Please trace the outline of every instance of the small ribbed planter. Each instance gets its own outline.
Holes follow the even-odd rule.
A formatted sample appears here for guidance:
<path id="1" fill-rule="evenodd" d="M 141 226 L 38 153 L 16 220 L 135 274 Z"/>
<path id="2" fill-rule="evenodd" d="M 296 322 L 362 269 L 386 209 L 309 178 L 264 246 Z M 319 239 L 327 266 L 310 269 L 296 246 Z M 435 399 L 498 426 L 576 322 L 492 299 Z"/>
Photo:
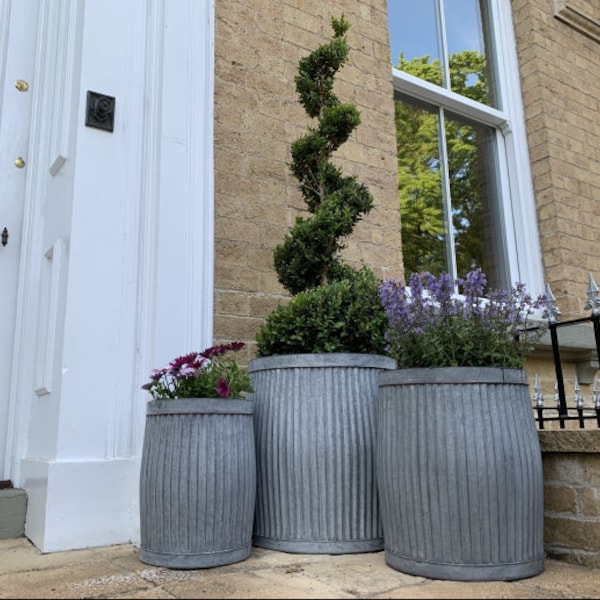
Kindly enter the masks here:
<path id="1" fill-rule="evenodd" d="M 377 458 L 378 482 L 385 540 L 386 563 L 399 571 L 430 578 L 469 581 L 521 579 L 539 574 L 544 568 L 543 530 L 543 479 L 541 454 L 525 372 L 518 369 L 460 367 L 456 368 L 403 369 L 382 373 L 380 377 Z"/>
<path id="2" fill-rule="evenodd" d="M 255 425 L 257 456 L 257 498 L 253 542 L 257 546 L 286 552 L 341 554 L 383 550 L 383 535 L 379 510 L 375 469 L 375 438 L 378 377 L 381 370 L 396 368 L 395 361 L 386 356 L 346 353 L 327 354 L 299 354 L 260 358 L 250 361 L 249 368 L 255 393 L 248 395 L 255 402 Z"/>
<path id="3" fill-rule="evenodd" d="M 242 561 L 250 556 L 256 491 L 256 464 L 253 421 L 253 403 L 247 400 L 202 398 L 158 400 L 148 402 L 140 477 L 140 523 L 141 531 L 140 560 L 145 563 L 172 568 L 187 569 L 214 567 Z"/>

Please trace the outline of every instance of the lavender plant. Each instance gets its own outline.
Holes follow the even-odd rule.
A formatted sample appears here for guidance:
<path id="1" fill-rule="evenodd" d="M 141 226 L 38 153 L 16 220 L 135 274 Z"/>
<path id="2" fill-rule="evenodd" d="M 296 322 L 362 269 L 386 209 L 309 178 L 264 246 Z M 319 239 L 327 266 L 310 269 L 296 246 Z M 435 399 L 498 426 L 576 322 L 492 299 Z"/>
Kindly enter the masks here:
<path id="1" fill-rule="evenodd" d="M 241 368 L 230 353 L 239 351 L 246 346 L 243 342 L 232 342 L 227 344 L 213 346 L 200 352 L 192 352 L 174 359 L 164 366 L 151 372 L 150 381 L 142 386 L 142 389 L 149 391 L 153 399 L 198 398 L 243 398 L 245 394 L 253 391 L 250 378 L 246 371 Z"/>
<path id="2" fill-rule="evenodd" d="M 487 277 L 480 268 L 473 265 L 465 277 L 454 281 L 446 272 L 437 277 L 428 272 L 410 274 L 408 286 L 398 279 L 388 279 L 379 285 L 379 295 L 389 321 L 386 333 L 387 350 L 397 361 L 398 368 L 461 366 L 480 366 L 522 368 L 526 357 L 545 330 L 545 326 L 537 323 L 533 325 L 532 314 L 544 305 L 545 295 L 534 298 L 527 292 L 525 284 L 517 282 L 510 290 L 493 290 L 486 296 Z M 455 294 L 455 282 L 460 295 Z"/>

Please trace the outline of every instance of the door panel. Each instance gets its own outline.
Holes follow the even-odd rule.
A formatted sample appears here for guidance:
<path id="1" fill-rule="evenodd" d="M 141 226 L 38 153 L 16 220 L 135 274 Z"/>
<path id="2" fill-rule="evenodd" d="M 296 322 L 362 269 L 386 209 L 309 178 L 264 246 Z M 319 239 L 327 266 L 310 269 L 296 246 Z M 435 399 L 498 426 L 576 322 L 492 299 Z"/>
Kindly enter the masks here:
<path id="1" fill-rule="evenodd" d="M 14 432 L 11 428 L 11 418 L 9 400 L 13 364 L 16 306 L 24 202 L 28 178 L 32 99 L 34 94 L 35 64 L 35 47 L 40 3 L 36 0 L 0 0 L 0 64 L 2 68 L 0 76 L 0 233 L 6 228 L 5 245 L 0 244 L 0 372 L 0 479 L 9 479 L 9 449 Z"/>

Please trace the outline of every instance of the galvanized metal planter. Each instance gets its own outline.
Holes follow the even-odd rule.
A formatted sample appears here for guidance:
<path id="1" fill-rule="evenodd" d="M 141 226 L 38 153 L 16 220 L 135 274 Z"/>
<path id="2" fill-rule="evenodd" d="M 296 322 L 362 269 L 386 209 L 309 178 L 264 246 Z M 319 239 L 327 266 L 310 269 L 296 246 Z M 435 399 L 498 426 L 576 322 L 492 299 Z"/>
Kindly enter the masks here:
<path id="1" fill-rule="evenodd" d="M 387 564 L 400 571 L 431 578 L 469 581 L 521 579 L 539 574 L 544 568 L 543 530 L 543 480 L 541 452 L 532 413 L 526 373 L 518 369 L 458 367 L 454 368 L 407 369 L 384 372 L 380 375 L 377 456 L 377 468 Z"/>
<path id="2" fill-rule="evenodd" d="M 347 353 L 299 354 L 255 359 L 248 365 L 255 392 L 249 396 L 255 403 L 255 425 L 257 456 L 257 500 L 253 541 L 254 545 L 285 552 L 341 554 L 383 550 L 383 535 L 378 503 L 375 470 L 375 436 L 378 375 L 382 369 L 395 369 L 396 361 L 384 356 Z"/>
<path id="3" fill-rule="evenodd" d="M 248 400 L 218 399 L 193 399 L 156 400 L 148 403 L 140 478 L 140 519 L 141 531 L 140 560 L 149 564 L 173 568 L 188 569 L 214 567 L 242 561 L 250 556 L 256 491 L 256 465 L 253 420 L 253 403 Z"/>

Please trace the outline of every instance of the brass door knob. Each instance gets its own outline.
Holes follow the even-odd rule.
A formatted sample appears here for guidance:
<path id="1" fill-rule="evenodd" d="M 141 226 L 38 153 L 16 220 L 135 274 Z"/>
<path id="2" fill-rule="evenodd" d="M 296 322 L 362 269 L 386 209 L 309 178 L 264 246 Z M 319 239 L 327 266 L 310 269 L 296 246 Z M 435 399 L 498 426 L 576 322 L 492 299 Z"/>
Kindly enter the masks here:
<path id="1" fill-rule="evenodd" d="M 17 159 L 15 159 L 14 163 L 17 168 L 23 168 L 25 165 L 26 164 L 23 158 L 19 156 Z"/>
<path id="2" fill-rule="evenodd" d="M 26 81 L 19 79 L 14 84 L 16 88 L 19 92 L 24 92 L 28 91 L 29 87 L 28 83 Z"/>

